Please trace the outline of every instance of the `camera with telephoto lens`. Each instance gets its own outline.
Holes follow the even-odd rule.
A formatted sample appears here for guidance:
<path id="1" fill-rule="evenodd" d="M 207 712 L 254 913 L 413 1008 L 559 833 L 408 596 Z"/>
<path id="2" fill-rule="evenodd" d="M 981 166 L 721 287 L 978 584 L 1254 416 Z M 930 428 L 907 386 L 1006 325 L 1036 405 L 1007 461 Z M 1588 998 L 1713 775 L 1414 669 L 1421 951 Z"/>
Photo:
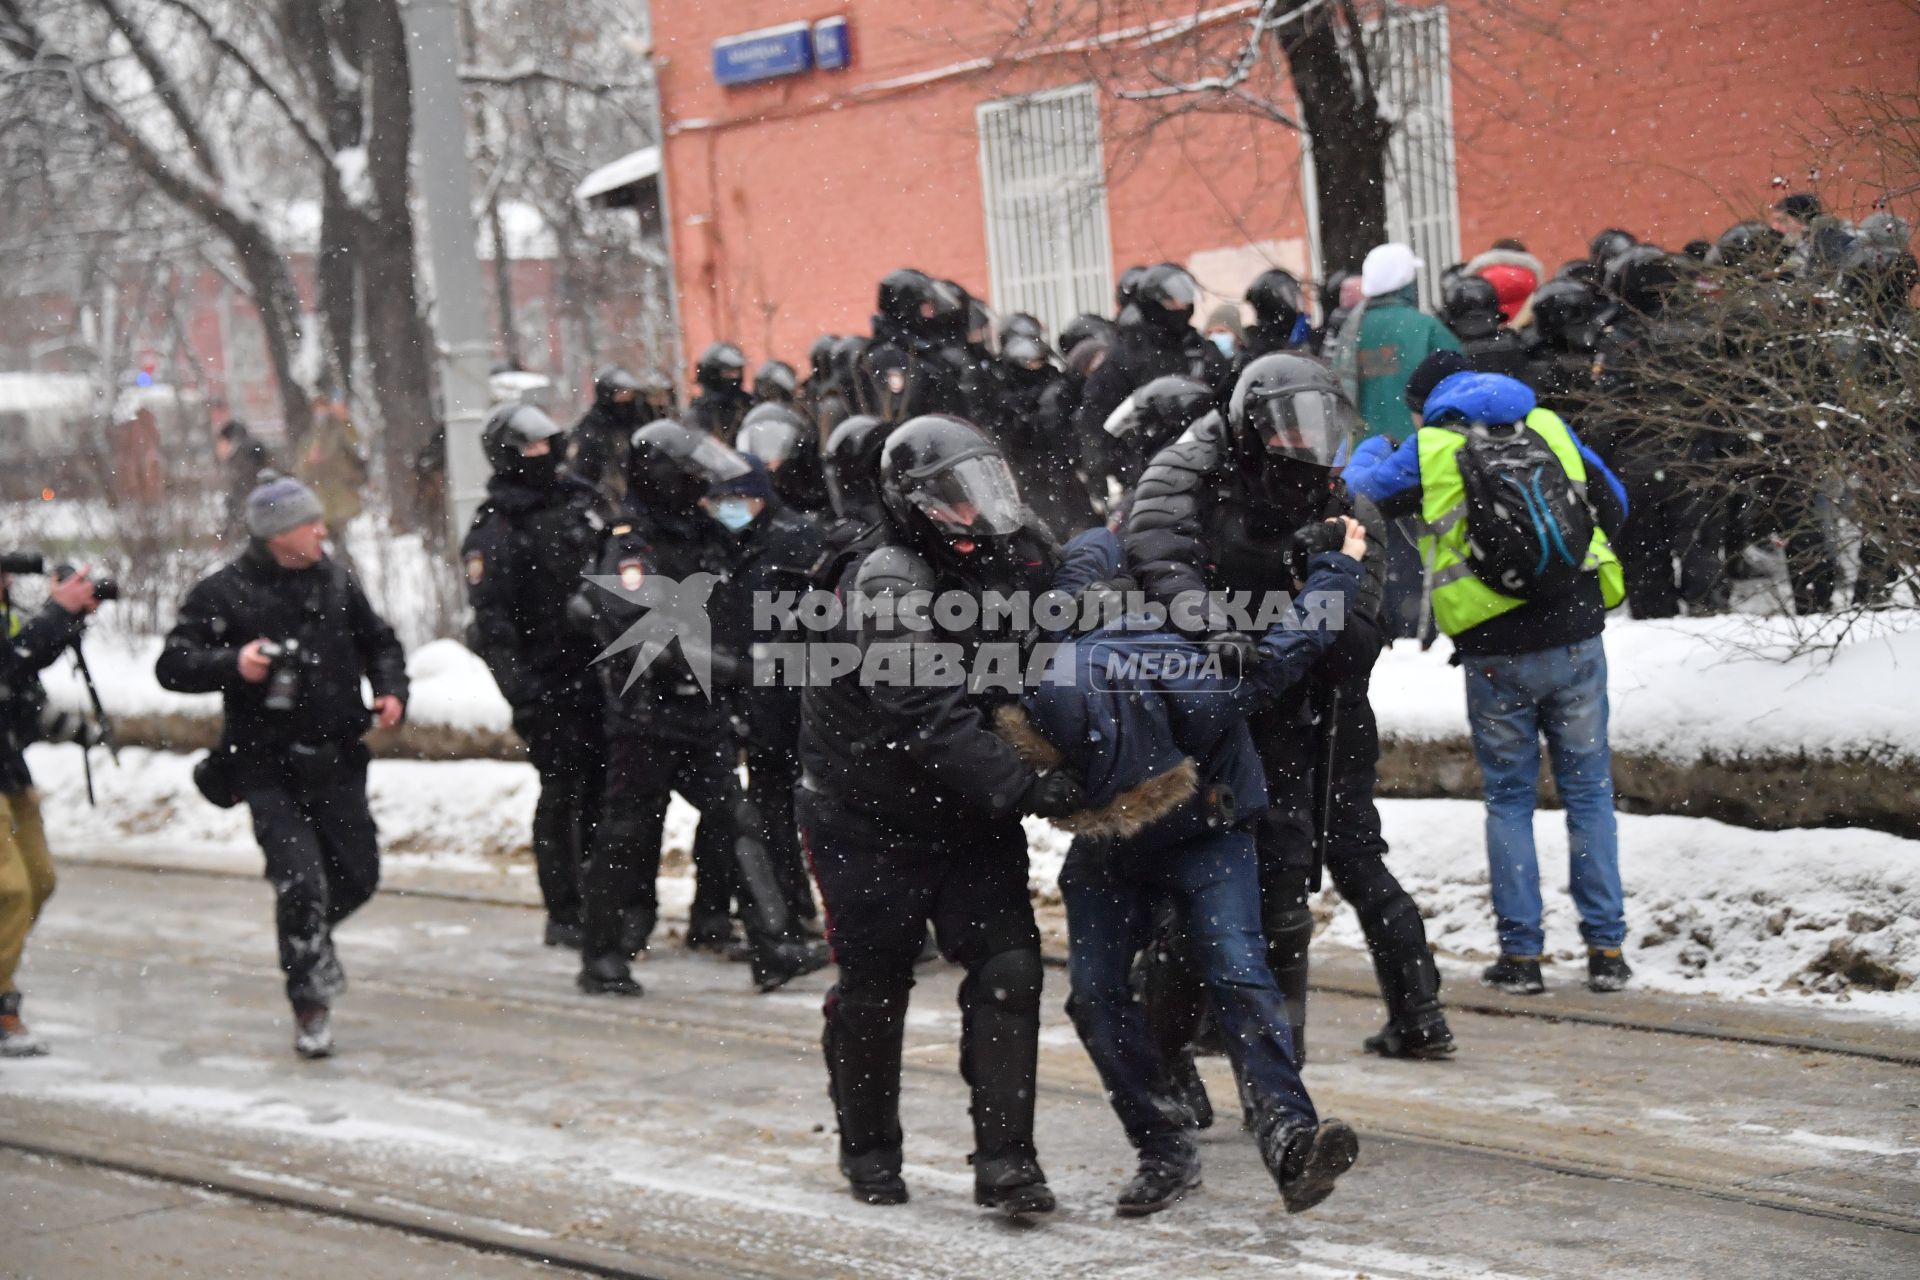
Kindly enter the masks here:
<path id="1" fill-rule="evenodd" d="M 104 603 L 116 600 L 120 597 L 120 587 L 116 579 L 109 578 L 92 579 L 92 584 L 96 601 Z M 76 572 L 71 565 L 62 564 L 55 566 L 52 575 L 56 582 L 65 580 Z"/>
<path id="2" fill-rule="evenodd" d="M 1338 522 L 1315 521 L 1304 525 L 1293 533 L 1284 560 L 1287 574 L 1295 581 L 1304 583 L 1308 577 L 1311 558 L 1316 554 L 1341 550 L 1346 538 L 1344 525 Z"/>
<path id="3" fill-rule="evenodd" d="M 18 576 L 47 574 L 45 557 L 39 553 L 27 552 L 0 552 L 0 573 Z M 97 601 L 104 603 L 120 598 L 120 588 L 118 582 L 108 577 L 93 580 L 94 594 Z M 60 564 L 53 568 L 51 575 L 56 581 L 61 581 L 75 573 L 72 565 Z"/>
<path id="4" fill-rule="evenodd" d="M 289 639 L 281 643 L 261 642 L 259 654 L 270 662 L 262 706 L 265 710 L 278 714 L 291 713 L 297 705 L 302 685 L 302 667 L 306 658 L 298 639 Z"/>

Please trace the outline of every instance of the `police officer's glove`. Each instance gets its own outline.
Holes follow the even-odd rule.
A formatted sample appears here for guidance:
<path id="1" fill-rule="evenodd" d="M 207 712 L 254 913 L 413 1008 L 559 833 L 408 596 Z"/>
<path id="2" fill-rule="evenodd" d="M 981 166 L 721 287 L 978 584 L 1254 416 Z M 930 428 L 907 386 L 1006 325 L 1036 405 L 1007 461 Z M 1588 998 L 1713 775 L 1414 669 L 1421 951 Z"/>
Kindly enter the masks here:
<path id="1" fill-rule="evenodd" d="M 1222 675 L 1230 679 L 1237 679 L 1254 665 L 1257 655 L 1257 644 L 1247 633 L 1237 630 L 1218 631 L 1206 637 L 1202 645 L 1208 656 L 1218 662 Z"/>
<path id="2" fill-rule="evenodd" d="M 1088 798 L 1084 788 L 1078 779 L 1065 770 L 1056 769 L 1045 774 L 1036 776 L 1024 795 L 1021 806 L 1023 811 L 1045 819 L 1060 818 L 1087 808 Z"/>
<path id="3" fill-rule="evenodd" d="M 1341 551 L 1346 538 L 1345 525 L 1338 520 L 1321 520 L 1307 523 L 1292 533 L 1286 559 L 1287 571 L 1298 587 L 1303 586 L 1308 576 L 1311 558 L 1318 553 Z"/>

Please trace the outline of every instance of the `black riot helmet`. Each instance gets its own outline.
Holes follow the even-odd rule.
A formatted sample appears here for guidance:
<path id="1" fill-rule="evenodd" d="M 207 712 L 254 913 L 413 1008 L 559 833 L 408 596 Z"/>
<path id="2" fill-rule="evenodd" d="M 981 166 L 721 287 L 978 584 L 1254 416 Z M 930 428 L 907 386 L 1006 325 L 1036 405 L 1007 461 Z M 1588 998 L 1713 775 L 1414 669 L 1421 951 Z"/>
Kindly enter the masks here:
<path id="1" fill-rule="evenodd" d="M 1135 390 L 1107 419 L 1103 429 L 1109 436 L 1121 442 L 1142 461 L 1149 459 L 1213 408 L 1212 392 L 1205 384 L 1189 377 L 1170 375 L 1154 379 Z"/>
<path id="2" fill-rule="evenodd" d="M 1273 268 L 1259 274 L 1248 286 L 1245 293 L 1245 300 L 1254 310 L 1256 327 L 1284 341 L 1293 331 L 1305 307 L 1303 293 L 1298 279 L 1284 269 Z"/>
<path id="3" fill-rule="evenodd" d="M 493 471 L 505 475 L 522 475 L 532 479 L 547 477 L 555 471 L 561 453 L 559 437 L 564 434 L 563 429 L 537 407 L 523 402 L 513 402 L 496 407 L 485 422 L 482 432 L 483 451 Z M 527 459 L 524 448 L 543 440 L 554 441 L 545 459 Z"/>
<path id="4" fill-rule="evenodd" d="M 740 391 L 746 368 L 746 358 L 738 346 L 729 342 L 719 342 L 709 345 L 699 356 L 695 370 L 696 383 L 706 391 L 724 393 Z"/>
<path id="5" fill-rule="evenodd" d="M 811 511 L 824 505 L 818 431 L 812 419 L 790 404 L 769 401 L 756 406 L 745 417 L 735 439 L 736 450 L 759 459 L 769 471 L 776 491 L 786 503 Z"/>
<path id="6" fill-rule="evenodd" d="M 1499 298 L 1493 284 L 1483 277 L 1462 272 L 1445 278 L 1442 288 L 1441 319 L 1457 337 L 1464 341 L 1488 338 L 1499 329 L 1501 322 Z"/>
<path id="7" fill-rule="evenodd" d="M 623 367 L 610 365 L 602 368 L 595 375 L 594 388 L 595 404 L 609 406 L 618 402 L 617 397 L 623 393 L 632 393 L 632 398 L 637 399 L 643 390 L 642 384 L 633 374 Z"/>
<path id="8" fill-rule="evenodd" d="M 1634 245 L 1608 262 L 1605 280 L 1605 291 L 1627 310 L 1645 316 L 1658 316 L 1673 298 L 1683 282 L 1682 264 L 1665 250 L 1653 245 Z"/>
<path id="9" fill-rule="evenodd" d="M 955 288 L 916 269 L 903 268 L 890 273 L 881 280 L 878 290 L 877 304 L 880 315 L 904 331 L 923 337 L 934 337 L 964 326 L 965 301 Z"/>
<path id="10" fill-rule="evenodd" d="M 1364 433 L 1361 418 L 1343 391 L 1338 376 L 1321 363 L 1302 356 L 1276 353 L 1257 358 L 1242 371 L 1229 401 L 1228 424 L 1241 458 L 1261 458 L 1269 471 L 1277 464 L 1300 464 L 1329 471 L 1343 467 L 1355 441 Z"/>
<path id="11" fill-rule="evenodd" d="M 832 379 L 834 375 L 834 358 L 836 346 L 839 340 L 835 335 L 823 334 L 812 343 L 809 349 L 809 379 L 823 383 Z"/>
<path id="12" fill-rule="evenodd" d="M 1114 327 L 1111 321 L 1091 313 L 1084 313 L 1073 318 L 1059 333 L 1059 350 L 1064 355 L 1070 353 L 1084 341 L 1094 338 L 1101 338 L 1110 341 L 1114 334 Z"/>
<path id="13" fill-rule="evenodd" d="M 1611 261 L 1638 244 L 1637 238 L 1630 233 L 1618 228 L 1611 228 L 1598 232 L 1589 243 L 1589 262 L 1604 270 Z"/>
<path id="14" fill-rule="evenodd" d="M 990 309 L 976 297 L 957 286 L 952 285 L 963 294 L 966 312 L 964 340 L 966 345 L 982 353 L 989 352 L 994 336 L 994 318 Z"/>
<path id="15" fill-rule="evenodd" d="M 755 400 L 761 402 L 790 402 L 797 396 L 798 384 L 796 372 L 791 365 L 779 360 L 767 360 L 754 372 L 752 394 Z"/>
<path id="16" fill-rule="evenodd" d="M 1720 234 L 1706 258 L 1707 265 L 1745 276 L 1760 276 L 1777 269 L 1783 264 L 1789 251 L 1784 236 L 1765 223 L 1754 221 L 1739 222 Z"/>
<path id="17" fill-rule="evenodd" d="M 983 432 L 964 419 L 940 414 L 918 415 L 889 434 L 881 450 L 881 496 L 889 516 L 919 552 L 945 559 L 971 556 L 985 545 L 1002 543 L 1026 525 L 1028 516 L 1010 467 L 997 445 Z"/>
<path id="18" fill-rule="evenodd" d="M 1116 314 L 1123 311 L 1129 306 L 1137 302 L 1139 286 L 1150 268 L 1144 265 L 1134 265 L 1123 270 L 1118 279 L 1115 290 L 1115 300 Z"/>
<path id="19" fill-rule="evenodd" d="M 859 373 L 859 361 L 867 346 L 868 339 L 859 335 L 849 335 L 837 339 L 833 347 L 832 360 L 835 375 L 843 387 L 852 388 Z"/>
<path id="20" fill-rule="evenodd" d="M 898 423 L 903 419 L 911 388 L 911 363 L 905 351 L 889 342 L 875 344 L 867 348 L 860 357 L 860 373 L 871 399 L 870 407 L 876 415 L 890 422 Z"/>
<path id="21" fill-rule="evenodd" d="M 743 456 L 703 431 L 674 421 L 660 421 L 643 426 L 633 434 L 627 464 L 628 496 L 650 510 L 691 515 L 711 485 L 744 475 L 752 468 Z"/>
<path id="22" fill-rule="evenodd" d="M 1035 317 L 1025 313 L 1014 313 L 1002 323 L 999 332 L 999 350 L 1002 357 L 1010 362 L 1029 367 L 1037 367 L 1048 362 L 1053 354 L 1047 343 L 1045 328 Z"/>
<path id="23" fill-rule="evenodd" d="M 836 426 L 827 439 L 822 458 L 824 480 L 832 508 L 837 516 L 849 519 L 871 519 L 881 507 L 880 476 L 880 454 L 893 425 L 870 415 L 849 416 Z"/>
<path id="24" fill-rule="evenodd" d="M 1570 279 L 1556 279 L 1543 284 L 1532 296 L 1532 314 L 1534 329 L 1552 349 L 1567 353 L 1591 353 L 1597 347 L 1605 305 L 1598 292 L 1585 283 Z"/>
<path id="25" fill-rule="evenodd" d="M 1603 269 L 1588 259 L 1567 260 L 1556 270 L 1553 279 L 1563 281 L 1573 281 L 1584 284 L 1596 290 L 1602 286 L 1604 275 Z"/>
<path id="26" fill-rule="evenodd" d="M 1190 328 L 1199 296 L 1199 285 L 1186 270 L 1174 264 L 1162 263 L 1149 268 L 1139 281 L 1135 304 L 1151 324 L 1176 331 Z"/>

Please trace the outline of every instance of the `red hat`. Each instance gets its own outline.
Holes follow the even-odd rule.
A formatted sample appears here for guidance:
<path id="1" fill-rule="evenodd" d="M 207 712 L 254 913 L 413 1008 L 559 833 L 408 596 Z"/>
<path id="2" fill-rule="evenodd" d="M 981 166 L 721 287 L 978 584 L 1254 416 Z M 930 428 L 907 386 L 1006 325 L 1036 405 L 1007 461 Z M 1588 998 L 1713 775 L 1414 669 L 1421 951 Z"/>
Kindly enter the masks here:
<path id="1" fill-rule="evenodd" d="M 1510 323 L 1539 285 L 1538 279 L 1532 271 L 1521 265 L 1500 263 L 1483 267 L 1477 274 L 1492 284 L 1497 298 L 1502 321 Z"/>

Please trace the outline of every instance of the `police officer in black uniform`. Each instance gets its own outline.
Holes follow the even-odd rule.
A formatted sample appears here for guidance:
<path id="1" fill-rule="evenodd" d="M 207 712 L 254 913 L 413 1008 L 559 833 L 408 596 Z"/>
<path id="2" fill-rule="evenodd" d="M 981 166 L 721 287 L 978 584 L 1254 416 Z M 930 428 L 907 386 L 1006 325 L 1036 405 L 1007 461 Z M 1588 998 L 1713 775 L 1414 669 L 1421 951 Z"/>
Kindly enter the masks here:
<path id="1" fill-rule="evenodd" d="M 1214 411 L 1213 390 L 1197 380 L 1179 375 L 1169 375 L 1154 379 L 1133 392 L 1107 420 L 1103 428 L 1112 442 L 1108 451 L 1115 460 L 1116 476 L 1129 493 L 1149 461 L 1199 420 Z"/>
<path id="2" fill-rule="evenodd" d="M 826 639 L 860 654 L 860 668 L 804 692 L 799 818 L 826 908 L 838 980 L 826 1001 L 824 1049 L 840 1136 L 840 1165 L 856 1198 L 875 1205 L 904 1202 L 899 1096 L 903 1031 L 914 966 L 930 921 L 941 953 L 968 971 L 960 990 L 962 1072 L 972 1089 L 976 1202 L 1017 1215 L 1050 1211 L 1054 1203 L 1033 1149 L 1033 1128 L 1041 982 L 1038 936 L 1027 892 L 1027 848 L 1019 814 L 1062 815 L 1083 802 L 1084 791 L 1069 774 L 1037 774 L 989 727 L 984 702 L 960 682 L 914 679 L 942 646 L 967 670 L 989 636 L 934 607 L 929 631 L 915 628 L 928 598 L 952 591 L 978 601 L 985 590 L 1040 590 L 1051 572 L 1052 548 L 1025 528 L 1026 511 L 1004 458 L 982 431 L 961 420 L 935 414 L 910 421 L 889 435 L 882 454 L 882 488 L 889 521 L 889 540 L 848 568 L 839 585 L 850 610 Z"/>
<path id="3" fill-rule="evenodd" d="M 715 627 L 705 637 L 674 631 L 680 638 L 640 670 L 617 658 L 597 665 L 605 690 L 607 770 L 603 813 L 584 881 L 583 967 L 577 985 L 588 994 L 639 995 L 629 964 L 636 935 L 644 944 L 658 906 L 654 891 L 669 793 L 677 791 L 702 814 L 695 846 L 696 888 L 693 926 L 726 926 L 727 898 L 737 892 L 745 919 L 755 984 L 765 992 L 823 964 L 824 957 L 798 937 L 764 839 L 737 778 L 738 746 L 722 689 L 750 678 L 748 658 Z M 699 505 L 713 484 L 745 475 L 751 464 L 726 445 L 686 425 L 664 421 L 641 428 L 630 444 L 627 503 L 602 541 L 590 579 L 575 593 L 566 610 L 602 650 L 625 640 L 645 658 L 642 632 L 651 613 L 662 612 L 670 623 L 688 609 L 701 613 L 701 595 L 725 569 L 720 528 Z M 643 928 L 623 930 L 623 906 L 643 903 Z"/>
<path id="4" fill-rule="evenodd" d="M 971 420 L 989 432 L 1005 454 L 1029 508 L 1053 537 L 1063 542 L 1097 521 L 1081 476 L 1071 420 L 1063 415 L 1065 374 L 1056 364 L 1043 327 L 1033 316 L 1017 312 L 1001 325 L 998 354 L 978 365 L 966 384 Z"/>
<path id="5" fill-rule="evenodd" d="M 1593 374 L 1605 306 L 1598 292 L 1590 285 L 1574 279 L 1553 279 L 1542 285 L 1531 298 L 1531 319 L 1523 336 L 1527 345 L 1527 372 L 1524 380 L 1535 389 L 1541 405 L 1571 421 L 1579 421 L 1593 394 Z"/>
<path id="6" fill-rule="evenodd" d="M 1302 345 L 1307 335 L 1300 323 L 1305 310 L 1303 293 L 1298 279 L 1283 269 L 1271 268 L 1258 275 L 1246 288 L 1245 299 L 1254 311 L 1255 322 L 1247 328 L 1246 339 L 1241 358 L 1241 367 L 1263 355 L 1286 351 Z"/>
<path id="7" fill-rule="evenodd" d="M 1443 284 L 1441 318 L 1461 344 L 1462 351 L 1473 370 L 1524 379 L 1529 371 L 1526 343 L 1521 334 L 1503 324 L 1497 294 L 1491 282 L 1477 275 L 1459 273 L 1448 278 Z"/>
<path id="8" fill-rule="evenodd" d="M 719 342 L 707 346 L 696 363 L 695 380 L 700 392 L 690 401 L 684 422 L 724 441 L 730 441 L 753 402 L 743 385 L 746 367 L 745 356 L 738 346 L 730 342 Z"/>
<path id="9" fill-rule="evenodd" d="M 783 504 L 812 516 L 822 513 L 830 507 L 823 477 L 819 438 L 814 424 L 797 405 L 772 402 L 757 405 L 745 416 L 733 442 L 737 450 L 762 462 L 772 476 L 772 483 Z"/>
<path id="10" fill-rule="evenodd" d="M 1081 438 L 1100 431 L 1109 416 L 1135 389 L 1160 376 L 1182 375 L 1205 383 L 1222 399 L 1232 382 L 1232 362 L 1193 328 L 1192 320 L 1199 293 L 1197 282 L 1183 268 L 1164 263 L 1147 269 L 1138 282 L 1133 301 L 1118 323 L 1116 345 L 1089 378 L 1077 411 Z"/>
<path id="11" fill-rule="evenodd" d="M 592 640 L 567 624 L 564 609 L 593 553 L 601 527 L 593 488 L 557 465 L 567 442 L 556 424 L 532 404 L 507 404 L 496 409 L 483 427 L 482 444 L 493 472 L 462 549 L 473 618 L 468 631 L 469 645 L 487 664 L 512 711 L 514 727 L 540 777 L 540 795 L 534 813 L 532 847 L 546 913 L 546 944 L 580 946 L 580 873 L 599 816 L 604 755 L 600 684 L 591 667 L 597 652 Z"/>
<path id="12" fill-rule="evenodd" d="M 726 532 L 720 543 L 722 579 L 715 587 L 709 610 L 716 642 L 750 662 L 763 646 L 804 642 L 808 636 L 784 614 L 779 603 L 811 588 L 813 571 L 826 546 L 820 526 L 809 516 L 783 503 L 776 479 L 758 457 L 748 453 L 751 470 L 711 485 L 701 507 Z M 743 740 L 749 777 L 747 792 L 790 912 L 808 925 L 818 917 L 795 823 L 794 791 L 799 779 L 798 747 L 802 689 L 798 682 L 760 683 L 745 669 L 729 688 L 734 719 Z"/>
<path id="13" fill-rule="evenodd" d="M 871 338 L 864 344 L 858 361 L 857 400 L 860 411 L 896 423 L 927 412 L 964 413 L 966 408 L 961 379 L 975 361 L 964 344 L 968 313 L 965 297 L 952 286 L 915 269 L 905 268 L 889 273 L 879 284 Z"/>
<path id="14" fill-rule="evenodd" d="M 1182 593 L 1212 591 L 1293 592 L 1300 552 L 1312 549 L 1328 517 L 1352 515 L 1370 530 L 1366 582 L 1341 634 L 1310 678 L 1251 721 L 1267 778 L 1271 806 L 1256 828 L 1269 963 L 1288 1005 L 1297 1053 L 1303 1058 L 1308 947 L 1313 929 L 1309 901 L 1323 866 L 1361 917 L 1388 1011 L 1388 1026 L 1365 1047 L 1388 1056 L 1442 1056 L 1454 1047 L 1439 1001 L 1439 980 L 1417 907 L 1383 863 L 1386 847 L 1374 798 L 1379 738 L 1366 684 L 1383 642 L 1377 614 L 1384 573 L 1379 511 L 1341 486 L 1336 472 L 1360 427 L 1332 371 L 1304 356 L 1276 354 L 1257 359 L 1239 377 L 1225 419 L 1206 418 L 1152 460 L 1135 491 L 1123 538 L 1129 571 L 1149 597 L 1172 608 Z M 1198 615 L 1188 625 L 1225 650 L 1246 647 L 1230 617 Z M 1199 1104 L 1198 1078 L 1185 1070 L 1184 1091 Z M 1182 1020 L 1161 1016 L 1163 1034 Z M 1168 1044 L 1168 1061 L 1181 1062 Z"/>
<path id="15" fill-rule="evenodd" d="M 640 380 L 621 366 L 607 366 L 595 375 L 593 403 L 576 423 L 567 440 L 566 467 L 576 476 L 599 489 L 616 504 L 624 486 L 624 456 L 631 433 L 653 417 Z"/>

